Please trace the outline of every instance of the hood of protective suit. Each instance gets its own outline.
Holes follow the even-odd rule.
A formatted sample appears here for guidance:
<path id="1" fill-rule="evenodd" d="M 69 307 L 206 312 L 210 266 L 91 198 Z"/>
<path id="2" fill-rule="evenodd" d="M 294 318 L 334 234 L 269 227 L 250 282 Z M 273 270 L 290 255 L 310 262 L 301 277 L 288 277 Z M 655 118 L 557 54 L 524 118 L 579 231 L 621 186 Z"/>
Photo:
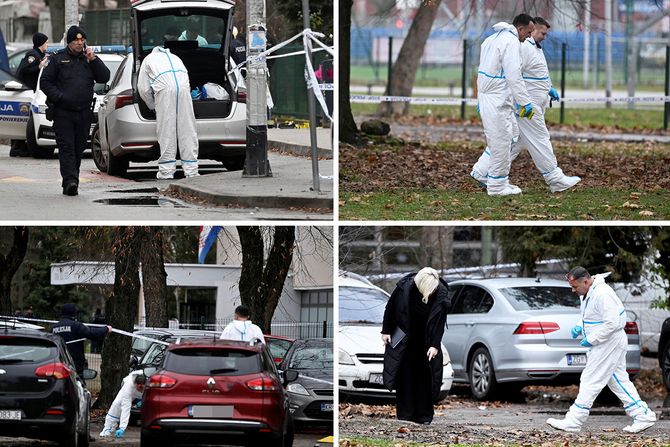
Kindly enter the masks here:
<path id="1" fill-rule="evenodd" d="M 493 26 L 494 31 L 498 32 L 503 30 L 507 30 L 512 32 L 516 35 L 518 35 L 518 33 L 515 27 L 511 24 L 504 22 L 499 22 L 494 25 Z"/>
<path id="2" fill-rule="evenodd" d="M 594 280 L 592 286 L 593 287 L 605 283 L 605 278 L 606 278 L 611 275 L 611 272 L 606 272 L 608 273 L 597 274 L 593 276 Z"/>
<path id="3" fill-rule="evenodd" d="M 241 334 L 247 333 L 252 324 L 252 320 L 244 320 L 246 321 L 238 320 L 234 320 L 233 322 L 233 326 L 235 330 L 239 332 Z"/>

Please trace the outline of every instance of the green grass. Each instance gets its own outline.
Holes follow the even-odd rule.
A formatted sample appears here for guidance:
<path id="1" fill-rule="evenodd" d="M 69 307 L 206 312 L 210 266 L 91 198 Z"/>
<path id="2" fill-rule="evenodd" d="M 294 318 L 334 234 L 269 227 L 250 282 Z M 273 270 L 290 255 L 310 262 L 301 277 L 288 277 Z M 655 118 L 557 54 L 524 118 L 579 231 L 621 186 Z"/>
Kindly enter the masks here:
<path id="1" fill-rule="evenodd" d="M 559 194 L 551 194 L 542 184 L 524 189 L 520 196 L 489 197 L 484 190 L 474 192 L 470 191 L 422 189 L 402 190 L 384 190 L 368 193 L 353 193 L 340 191 L 339 220 L 535 220 L 539 221 L 550 220 L 666 220 L 670 218 L 670 196 L 667 191 L 611 190 L 602 188 L 578 189 Z M 653 212 L 651 216 L 639 212 Z"/>
<path id="2" fill-rule="evenodd" d="M 340 443 L 347 441 L 349 446 L 356 447 L 395 447 L 399 446 L 408 447 L 417 447 L 434 445 L 434 443 L 423 443 L 394 440 L 390 440 L 364 437 L 341 437 Z M 449 444 L 450 446 L 457 447 L 464 446 L 465 444 Z M 470 447 L 479 447 L 479 444 L 467 444 Z"/>

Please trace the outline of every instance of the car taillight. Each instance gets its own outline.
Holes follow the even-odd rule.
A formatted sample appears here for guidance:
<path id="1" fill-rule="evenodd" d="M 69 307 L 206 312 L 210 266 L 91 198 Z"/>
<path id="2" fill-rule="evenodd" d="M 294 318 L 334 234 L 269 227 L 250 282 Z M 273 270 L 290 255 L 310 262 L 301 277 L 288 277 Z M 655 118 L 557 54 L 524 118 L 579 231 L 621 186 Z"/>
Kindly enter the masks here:
<path id="1" fill-rule="evenodd" d="M 270 378 L 266 377 L 261 378 L 253 379 L 246 382 L 246 384 L 251 390 L 262 391 L 273 391 L 279 389 L 277 383 Z"/>
<path id="2" fill-rule="evenodd" d="M 52 377 L 56 379 L 67 379 L 70 375 L 70 369 L 65 364 L 61 363 L 53 363 L 45 365 L 36 368 L 35 373 L 36 377 Z"/>
<path id="3" fill-rule="evenodd" d="M 514 332 L 514 334 L 545 334 L 559 330 L 560 328 L 558 324 L 554 322 L 524 322 L 519 325 Z"/>
<path id="4" fill-rule="evenodd" d="M 639 330 L 637 324 L 634 322 L 627 322 L 625 325 L 624 330 L 626 334 L 631 335 L 637 335 L 639 334 Z"/>
<path id="5" fill-rule="evenodd" d="M 129 105 L 133 104 L 134 102 L 133 96 L 130 94 L 123 94 L 123 93 L 116 96 L 114 108 L 115 110 L 126 106 Z"/>
<path id="6" fill-rule="evenodd" d="M 147 386 L 150 388 L 170 388 L 174 386 L 177 382 L 177 380 L 169 376 L 165 375 L 152 375 Z"/>
<path id="7" fill-rule="evenodd" d="M 237 98 L 237 102 L 242 103 L 246 103 L 247 101 L 247 95 L 246 91 L 238 91 Z"/>

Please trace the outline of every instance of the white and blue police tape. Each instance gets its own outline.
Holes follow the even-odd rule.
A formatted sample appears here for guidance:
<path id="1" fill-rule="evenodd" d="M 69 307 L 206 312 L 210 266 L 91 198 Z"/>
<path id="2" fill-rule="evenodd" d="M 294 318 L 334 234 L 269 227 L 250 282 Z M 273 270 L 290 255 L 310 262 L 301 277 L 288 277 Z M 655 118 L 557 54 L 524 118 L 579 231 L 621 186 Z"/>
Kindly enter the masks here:
<path id="1" fill-rule="evenodd" d="M 350 103 L 370 103 L 393 102 L 406 102 L 414 104 L 454 105 L 459 105 L 464 102 L 469 105 L 476 105 L 478 101 L 476 98 L 437 97 L 416 97 L 394 96 L 370 95 L 350 95 Z M 670 96 L 643 96 L 641 97 L 594 97 L 572 98 L 562 98 L 561 101 L 574 103 L 581 102 L 605 103 L 609 102 L 628 103 L 643 102 L 647 103 L 654 102 L 662 102 L 660 103 L 670 102 Z"/>

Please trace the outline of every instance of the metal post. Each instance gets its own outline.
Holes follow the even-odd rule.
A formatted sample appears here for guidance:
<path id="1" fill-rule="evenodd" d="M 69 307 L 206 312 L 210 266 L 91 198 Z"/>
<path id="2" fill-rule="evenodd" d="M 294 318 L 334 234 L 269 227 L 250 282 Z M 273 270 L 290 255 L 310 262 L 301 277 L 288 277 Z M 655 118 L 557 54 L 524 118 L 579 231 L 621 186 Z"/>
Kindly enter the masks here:
<path id="1" fill-rule="evenodd" d="M 461 110 L 461 119 L 465 120 L 465 115 L 466 103 L 465 101 L 467 93 L 467 81 L 466 77 L 467 69 L 467 38 L 463 42 L 463 49 L 462 72 L 462 92 L 461 99 L 462 97 Z"/>
<path id="2" fill-rule="evenodd" d="M 387 72 L 387 96 L 393 96 L 392 89 L 392 66 L 393 44 L 393 36 L 388 36 L 388 49 Z M 390 115 L 392 112 L 392 102 L 387 102 L 387 113 Z"/>
<path id="3" fill-rule="evenodd" d="M 324 320 L 323 322 L 322 337 L 323 338 L 327 338 L 327 321 Z"/>
<path id="4" fill-rule="evenodd" d="M 561 98 L 565 99 L 565 91 L 566 69 L 566 52 L 567 44 L 562 42 L 561 57 Z M 560 123 L 563 124 L 564 122 L 564 110 L 565 102 L 564 100 L 560 102 Z"/>
<path id="5" fill-rule="evenodd" d="M 312 162 L 313 188 L 315 192 L 320 192 L 320 184 L 317 147 L 316 120 L 316 100 L 312 84 L 315 80 L 309 79 L 308 82 L 309 87 L 308 92 L 309 129 L 310 133 L 311 154 Z M 309 17 L 310 17 L 308 0 L 302 0 L 303 25 L 304 29 L 310 29 L 310 24 Z M 306 56 L 312 62 L 312 48 L 310 39 L 305 39 L 305 48 Z"/>
<path id="6" fill-rule="evenodd" d="M 670 96 L 670 44 L 666 48 L 665 78 L 665 95 L 666 97 Z M 668 130 L 668 125 L 670 114 L 670 102 L 665 101 L 664 106 L 664 129 Z"/>
<path id="7" fill-rule="evenodd" d="M 242 177 L 271 177 L 272 173 L 267 155 L 267 67 L 265 57 L 257 57 L 266 50 L 267 43 L 265 17 L 265 0 L 248 0 L 246 4 L 247 34 L 247 119 L 246 136 L 247 142 L 246 157 Z"/>
<path id="8" fill-rule="evenodd" d="M 591 0 L 586 0 L 584 10 L 584 36 L 583 43 L 584 47 L 583 60 L 583 88 L 588 89 L 589 66 L 590 46 L 591 10 Z"/>
<path id="9" fill-rule="evenodd" d="M 606 98 L 611 98 L 612 94 L 612 0 L 605 0 L 605 61 L 606 83 Z M 606 105 L 607 109 L 611 107 L 611 101 L 607 100 Z"/>

